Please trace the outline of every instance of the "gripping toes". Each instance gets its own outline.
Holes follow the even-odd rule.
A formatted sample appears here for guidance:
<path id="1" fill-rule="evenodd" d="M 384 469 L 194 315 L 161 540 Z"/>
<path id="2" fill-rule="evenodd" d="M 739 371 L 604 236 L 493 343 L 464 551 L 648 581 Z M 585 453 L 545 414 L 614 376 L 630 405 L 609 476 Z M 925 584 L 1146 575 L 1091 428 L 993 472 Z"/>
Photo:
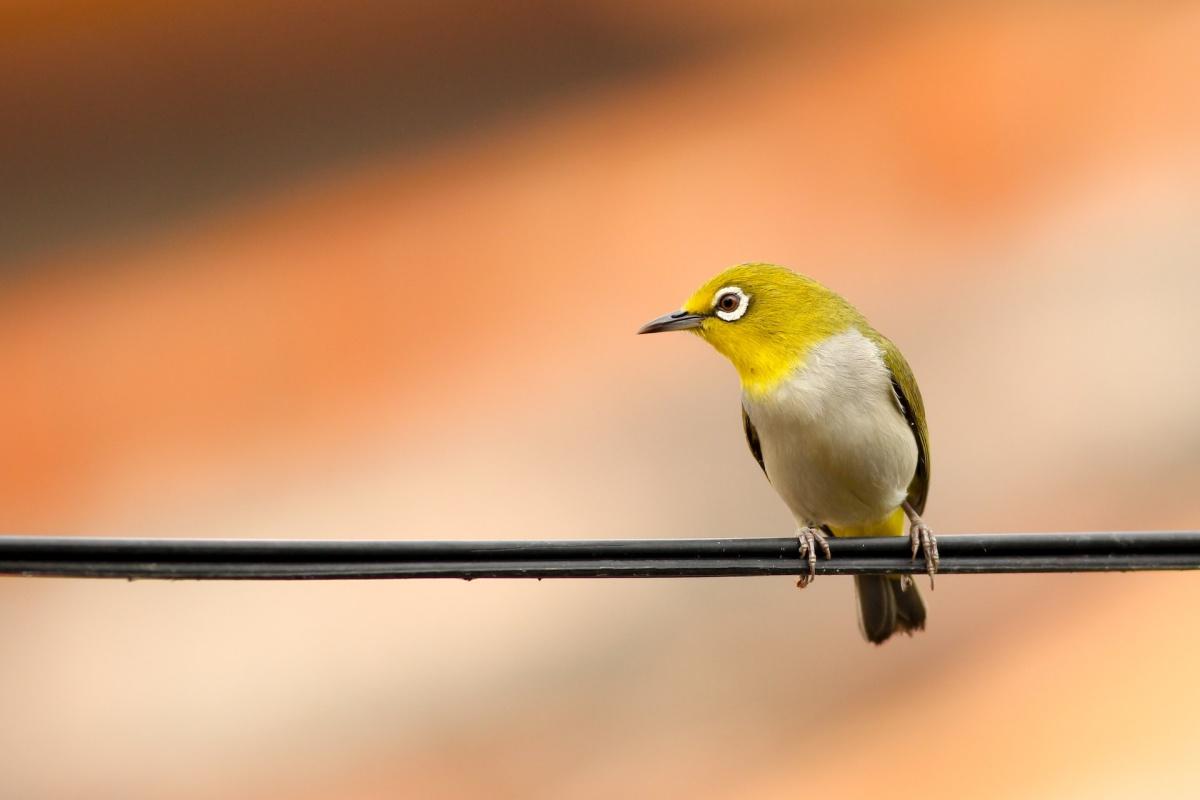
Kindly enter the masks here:
<path id="1" fill-rule="evenodd" d="M 805 588 L 815 577 L 815 572 L 818 547 L 822 551 L 826 559 L 831 559 L 831 552 L 825 535 L 821 530 L 811 527 L 800 528 L 797 532 L 800 559 L 808 564 L 808 572 L 800 574 L 797 584 L 798 588 Z"/>
<path id="2" fill-rule="evenodd" d="M 924 522 L 910 503 L 905 502 L 902 507 L 910 522 L 910 528 L 911 558 L 915 560 L 919 550 L 924 550 L 926 565 L 926 570 L 930 578 L 932 587 L 935 574 L 938 568 L 939 558 L 936 540 L 931 530 Z"/>
<path id="3" fill-rule="evenodd" d="M 918 518 L 912 524 L 910 530 L 911 556 L 915 560 L 919 551 L 923 551 L 925 555 L 926 570 L 931 580 L 931 587 L 939 562 L 939 557 L 936 539 L 931 530 L 925 523 Z"/>

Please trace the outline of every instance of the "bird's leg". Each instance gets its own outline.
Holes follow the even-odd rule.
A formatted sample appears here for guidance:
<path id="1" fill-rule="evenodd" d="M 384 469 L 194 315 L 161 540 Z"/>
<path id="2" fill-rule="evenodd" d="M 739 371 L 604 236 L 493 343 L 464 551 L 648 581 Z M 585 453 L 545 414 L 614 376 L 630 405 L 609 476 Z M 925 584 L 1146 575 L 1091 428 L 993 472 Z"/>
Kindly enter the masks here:
<path id="1" fill-rule="evenodd" d="M 798 577 L 797 587 L 803 589 L 815 578 L 815 570 L 817 558 L 817 547 L 821 549 L 826 559 L 831 558 L 831 552 L 824 532 L 815 526 L 808 525 L 797 530 L 797 537 L 799 545 L 799 555 L 802 562 L 806 561 L 808 566 L 807 573 L 802 572 Z"/>
<path id="2" fill-rule="evenodd" d="M 914 561 L 919 550 L 923 550 L 925 555 L 926 570 L 931 580 L 931 589 L 933 586 L 934 576 L 938 567 L 939 557 L 936 539 L 931 530 L 923 521 L 907 500 L 902 506 L 910 522 L 910 530 L 911 556 Z"/>

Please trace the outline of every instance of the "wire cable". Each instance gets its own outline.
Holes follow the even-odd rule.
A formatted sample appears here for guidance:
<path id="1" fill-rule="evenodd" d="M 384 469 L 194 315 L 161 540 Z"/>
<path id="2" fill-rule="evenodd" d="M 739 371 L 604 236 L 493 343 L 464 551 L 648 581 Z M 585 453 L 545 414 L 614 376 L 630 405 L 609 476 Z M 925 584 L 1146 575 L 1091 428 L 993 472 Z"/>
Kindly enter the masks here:
<path id="1" fill-rule="evenodd" d="M 441 578 L 654 578 L 795 575 L 808 569 L 800 562 L 796 538 L 760 538 L 613 540 L 492 541 L 147 539 L 0 536 L 0 575 L 87 578 L 237 580 L 384 579 Z M 1082 533 L 945 535 L 938 537 L 941 574 L 1088 572 L 1200 569 L 1200 532 L 1102 532 Z M 829 539 L 832 558 L 818 560 L 816 571 L 819 575 L 923 574 L 924 559 L 911 560 L 908 538 Z"/>

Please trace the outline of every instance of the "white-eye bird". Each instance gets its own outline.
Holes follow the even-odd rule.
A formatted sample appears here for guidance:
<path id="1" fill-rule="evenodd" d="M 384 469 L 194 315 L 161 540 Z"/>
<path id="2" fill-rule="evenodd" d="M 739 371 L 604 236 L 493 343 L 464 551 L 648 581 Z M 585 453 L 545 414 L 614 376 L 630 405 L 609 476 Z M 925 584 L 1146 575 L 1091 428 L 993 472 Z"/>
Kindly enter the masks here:
<path id="1" fill-rule="evenodd" d="M 913 559 L 922 549 L 931 580 L 939 560 L 934 536 L 921 519 L 929 489 L 930 463 L 925 410 L 916 381 L 901 352 L 842 297 L 815 281 L 775 264 L 749 263 L 730 268 L 701 286 L 678 311 L 649 322 L 638 333 L 691 330 L 732 361 L 741 379 L 743 424 L 750 451 L 795 518 L 801 558 L 807 561 L 809 572 L 800 576 L 799 586 L 806 586 L 814 576 L 818 547 L 830 558 L 826 532 L 836 537 L 904 536 L 907 521 Z M 897 631 L 908 633 L 924 628 L 926 611 L 917 589 L 906 576 L 855 576 L 863 636 L 879 645 Z"/>

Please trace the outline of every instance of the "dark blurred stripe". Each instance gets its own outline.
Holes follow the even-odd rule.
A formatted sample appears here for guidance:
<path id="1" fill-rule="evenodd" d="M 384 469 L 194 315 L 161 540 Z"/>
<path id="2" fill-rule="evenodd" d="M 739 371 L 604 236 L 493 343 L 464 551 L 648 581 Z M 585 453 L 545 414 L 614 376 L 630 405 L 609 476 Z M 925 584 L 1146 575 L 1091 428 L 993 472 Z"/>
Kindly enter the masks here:
<path id="1" fill-rule="evenodd" d="M 274 2 L 204 3 L 159 8 L 151 4 L 116 4 L 104 17 L 78 9 L 61 15 L 13 12 L 0 30 L 0 170 L 0 267 L 31 257 L 41 249 L 164 223 L 223 202 L 234 196 L 287 183 L 298 175 L 388 151 L 419 148 L 464 133 L 586 87 L 664 67 L 746 38 L 748 28 L 626 25 L 611 9 L 602 14 L 585 4 L 541 0 L 499 4 L 475 0 L 449 4 Z"/>

